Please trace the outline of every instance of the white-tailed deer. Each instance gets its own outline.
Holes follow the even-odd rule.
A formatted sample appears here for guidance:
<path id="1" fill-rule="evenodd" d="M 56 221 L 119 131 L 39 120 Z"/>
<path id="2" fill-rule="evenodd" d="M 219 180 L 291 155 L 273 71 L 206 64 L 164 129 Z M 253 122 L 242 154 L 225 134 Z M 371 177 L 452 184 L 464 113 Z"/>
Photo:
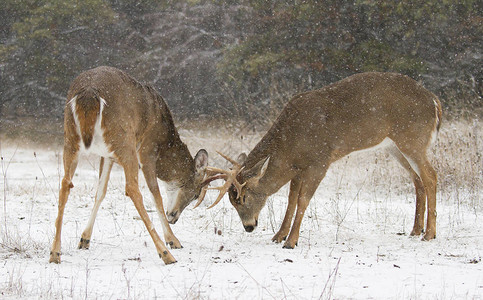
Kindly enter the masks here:
<path id="1" fill-rule="evenodd" d="M 300 228 L 305 209 L 330 165 L 332 163 L 352 152 L 369 148 L 383 143 L 409 173 L 414 183 L 416 191 L 416 209 L 414 226 L 410 235 L 420 235 L 424 229 L 425 206 L 427 202 L 427 224 L 423 240 L 430 240 L 436 237 L 436 186 L 437 176 L 426 155 L 427 150 L 440 127 L 442 111 L 438 98 L 409 77 L 400 74 L 371 72 L 354 75 L 321 89 L 300 94 L 290 100 L 274 124 L 248 156 L 242 156 L 236 161 L 229 159 L 235 166 L 228 171 L 208 167 L 209 178 L 205 180 L 204 185 L 215 179 L 223 178 L 227 182 L 220 188 L 220 194 L 212 206 L 220 201 L 224 193 L 229 192 L 229 198 L 239 215 L 246 231 L 251 232 L 257 227 L 259 213 L 265 204 L 267 197 L 273 194 L 290 180 L 290 189 L 287 209 L 281 227 L 272 240 L 279 243 L 286 238 L 284 248 L 294 248 L 298 241 Z M 290 230 L 291 223 L 295 211 L 295 219 Z"/>
<path id="2" fill-rule="evenodd" d="M 64 210 L 70 191 L 73 187 L 72 180 L 77 164 L 79 151 L 87 151 L 101 156 L 99 183 L 91 216 L 79 242 L 79 249 L 88 249 L 93 227 L 98 209 L 105 196 L 110 173 L 114 162 L 119 163 L 123 168 L 126 180 L 126 194 L 130 197 L 154 242 L 159 255 L 167 265 L 176 261 L 158 235 L 145 209 L 138 184 L 138 173 L 141 168 L 154 201 L 162 223 L 165 240 L 172 248 L 181 248 L 181 244 L 172 231 L 163 210 L 162 199 L 156 178 L 167 182 L 178 189 L 176 203 L 188 203 L 197 198 L 200 193 L 208 158 L 207 152 L 201 149 L 193 160 L 186 145 L 182 142 L 176 129 L 170 111 L 162 98 L 152 87 L 140 83 L 122 71 L 111 67 L 99 67 L 81 73 L 72 83 L 68 92 L 67 101 L 64 112 L 64 148 L 63 153 L 64 173 L 59 194 L 58 214 L 55 225 L 56 231 L 50 255 L 50 262 L 60 263 L 61 231 Z"/>

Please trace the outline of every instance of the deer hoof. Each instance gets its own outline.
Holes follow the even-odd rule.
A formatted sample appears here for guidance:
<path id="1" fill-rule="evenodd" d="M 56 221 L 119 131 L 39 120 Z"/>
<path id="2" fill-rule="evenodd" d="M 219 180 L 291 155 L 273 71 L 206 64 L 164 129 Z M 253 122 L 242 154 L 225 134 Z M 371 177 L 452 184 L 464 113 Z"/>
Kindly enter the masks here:
<path id="1" fill-rule="evenodd" d="M 414 228 L 410 234 L 410 236 L 418 236 L 422 234 L 423 232 L 424 234 L 424 229 Z"/>
<path id="2" fill-rule="evenodd" d="M 295 245 L 296 247 L 298 243 L 297 242 L 295 243 L 291 243 L 287 240 L 284 245 L 283 248 L 284 249 L 294 249 L 295 247 Z"/>
<path id="3" fill-rule="evenodd" d="M 88 239 L 81 238 L 78 246 L 78 249 L 87 249 L 85 250 L 89 249 L 90 240 Z"/>
<path id="4" fill-rule="evenodd" d="M 436 238 L 436 234 L 429 231 L 423 236 L 422 241 L 429 241 Z"/>
<path id="5" fill-rule="evenodd" d="M 169 245 L 171 249 L 179 249 L 183 248 L 183 247 L 179 241 L 177 240 L 169 240 L 171 241 L 166 241 L 166 245 Z"/>
<path id="6" fill-rule="evenodd" d="M 50 255 L 49 263 L 53 263 L 60 264 L 61 260 L 60 257 L 60 253 L 58 252 L 51 252 Z"/>
<path id="7" fill-rule="evenodd" d="M 166 250 L 161 253 L 159 253 L 159 256 L 163 261 L 166 265 L 175 263 L 177 262 L 175 258 L 173 257 L 169 251 Z"/>
<path id="8" fill-rule="evenodd" d="M 287 235 L 279 234 L 277 233 L 272 239 L 272 241 L 276 243 L 280 243 L 285 240 L 286 240 Z"/>

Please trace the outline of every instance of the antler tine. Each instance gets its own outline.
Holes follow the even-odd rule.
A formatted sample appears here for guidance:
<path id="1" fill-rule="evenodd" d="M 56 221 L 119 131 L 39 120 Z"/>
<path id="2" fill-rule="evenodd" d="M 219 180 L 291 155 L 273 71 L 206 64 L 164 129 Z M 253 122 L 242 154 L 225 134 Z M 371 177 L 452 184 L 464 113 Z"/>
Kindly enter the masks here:
<path id="1" fill-rule="evenodd" d="M 198 199 L 198 201 L 193 208 L 197 208 L 204 199 L 206 192 L 209 188 L 208 187 L 209 183 L 215 180 L 220 179 L 224 179 L 225 183 L 220 187 L 210 188 L 213 189 L 219 190 L 219 194 L 216 200 L 207 208 L 209 209 L 213 207 L 219 203 L 223 197 L 227 192 L 232 184 L 234 185 L 237 191 L 238 195 L 240 195 L 241 191 L 245 184 L 246 183 L 240 184 L 236 178 L 243 168 L 239 163 L 229 157 L 218 151 L 215 151 L 220 155 L 228 161 L 233 164 L 233 169 L 227 170 L 222 169 L 213 167 L 206 167 L 206 173 L 208 178 L 204 180 L 202 184 L 203 188 Z"/>
<path id="2" fill-rule="evenodd" d="M 233 183 L 231 184 L 234 184 L 235 188 L 236 188 L 238 197 L 240 197 L 242 188 L 246 185 L 246 182 L 245 182 L 242 184 L 239 183 L 238 180 L 235 179 Z"/>
<path id="3" fill-rule="evenodd" d="M 211 176 L 219 174 L 228 174 L 229 172 L 229 171 L 222 169 L 208 166 L 207 168 L 206 166 L 206 174 L 209 176 Z"/>
<path id="4" fill-rule="evenodd" d="M 210 209 L 218 204 L 226 193 L 231 185 L 231 180 L 227 180 L 224 185 L 220 187 L 214 188 L 216 189 L 220 191 L 220 192 L 217 198 L 214 203 L 207 208 Z"/>
<path id="5" fill-rule="evenodd" d="M 202 202 L 203 201 L 205 196 L 208 189 L 207 185 L 203 187 L 200 194 L 198 198 L 198 200 L 194 207 L 192 208 L 195 208 L 199 206 Z"/>
<path id="6" fill-rule="evenodd" d="M 209 177 L 203 181 L 201 185 L 203 186 L 203 187 L 208 185 L 213 181 L 219 179 L 225 179 L 229 176 L 226 174 L 218 174 Z"/>
<path id="7" fill-rule="evenodd" d="M 201 185 L 202 189 L 198 198 L 197 202 L 193 208 L 195 208 L 199 206 L 202 202 L 203 201 L 208 189 L 209 184 L 213 181 L 219 179 L 225 179 L 227 176 L 227 174 L 219 174 L 219 172 L 214 172 L 210 174 L 206 174 L 210 176 L 204 180 Z M 216 168 L 207 167 L 207 168 L 216 169 Z M 209 171 L 214 171 L 212 170 L 206 170 Z"/>
<path id="8" fill-rule="evenodd" d="M 218 151 L 216 151 L 218 154 L 228 161 L 233 164 L 234 167 L 241 169 L 241 165 L 236 161 L 224 154 Z"/>

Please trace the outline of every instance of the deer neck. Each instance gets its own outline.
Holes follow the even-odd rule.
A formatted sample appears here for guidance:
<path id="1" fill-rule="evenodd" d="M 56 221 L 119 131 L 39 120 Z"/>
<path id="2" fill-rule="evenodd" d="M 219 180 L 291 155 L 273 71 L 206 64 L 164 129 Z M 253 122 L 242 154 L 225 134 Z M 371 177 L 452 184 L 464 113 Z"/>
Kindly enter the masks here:
<path id="1" fill-rule="evenodd" d="M 272 134 L 271 135 L 272 130 L 271 128 L 248 155 L 247 159 L 243 165 L 245 170 L 248 170 L 255 166 L 260 161 L 265 159 L 270 156 L 271 158 L 277 150 L 273 145 L 275 145 L 278 138 Z"/>
<path id="2" fill-rule="evenodd" d="M 297 169 L 293 167 L 293 163 L 290 157 L 285 156 L 282 148 L 273 147 L 274 141 L 277 137 L 273 136 L 268 139 L 266 135 L 255 148 L 250 152 L 244 165 L 246 170 L 250 170 L 253 166 L 262 160 L 264 160 L 268 157 L 270 157 L 267 169 L 264 175 L 260 180 L 258 186 L 254 189 L 257 193 L 269 196 L 277 192 L 279 189 L 293 178 L 297 172 Z"/>
<path id="3" fill-rule="evenodd" d="M 191 179 L 195 171 L 194 166 L 194 161 L 186 145 L 179 139 L 168 145 L 168 147 L 160 151 L 157 166 L 157 177 L 164 181 L 183 185 Z"/>

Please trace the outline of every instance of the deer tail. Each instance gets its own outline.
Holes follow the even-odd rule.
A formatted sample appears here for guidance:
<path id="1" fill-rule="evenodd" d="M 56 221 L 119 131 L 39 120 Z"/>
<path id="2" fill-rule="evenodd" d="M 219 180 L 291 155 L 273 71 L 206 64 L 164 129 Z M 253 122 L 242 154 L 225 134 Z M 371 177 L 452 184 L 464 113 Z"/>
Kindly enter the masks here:
<path id="1" fill-rule="evenodd" d="M 102 111 L 105 104 L 105 100 L 99 96 L 99 93 L 95 89 L 87 88 L 76 94 L 67 104 L 70 105 L 76 125 L 79 129 L 82 141 L 84 144 L 86 150 L 91 146 L 96 125 L 102 116 Z"/>

